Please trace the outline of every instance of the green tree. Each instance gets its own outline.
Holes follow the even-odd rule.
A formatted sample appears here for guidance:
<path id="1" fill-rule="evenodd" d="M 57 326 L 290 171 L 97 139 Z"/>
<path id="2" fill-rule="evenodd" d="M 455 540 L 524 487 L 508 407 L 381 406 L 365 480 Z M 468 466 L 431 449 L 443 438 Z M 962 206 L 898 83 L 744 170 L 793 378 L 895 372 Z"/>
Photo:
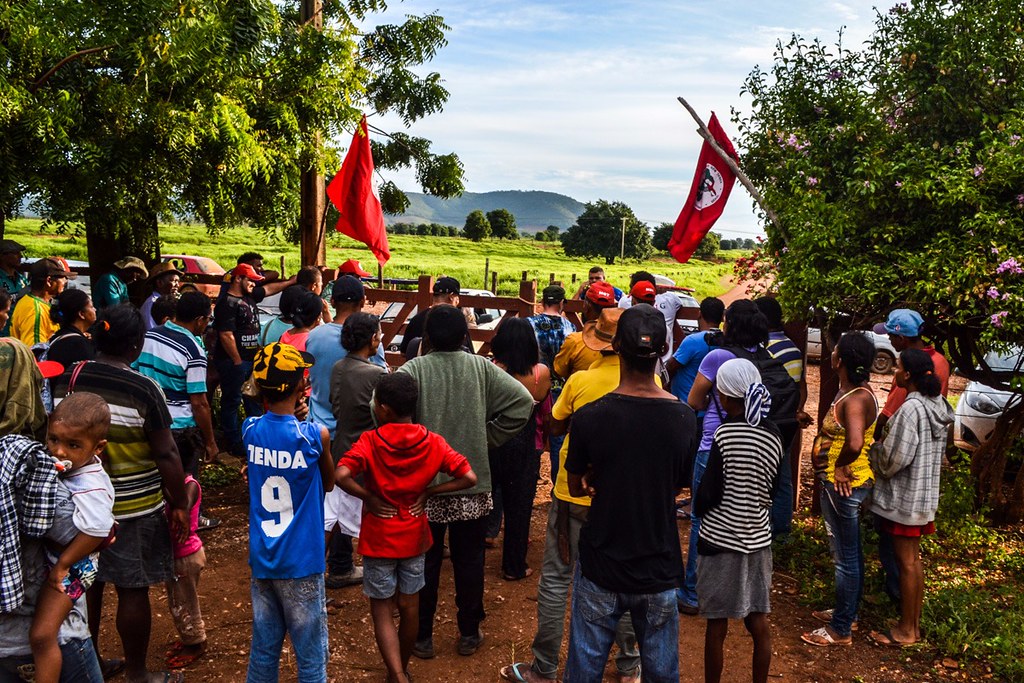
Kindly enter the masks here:
<path id="1" fill-rule="evenodd" d="M 907 306 L 921 310 L 958 371 L 992 386 L 1014 388 L 1008 377 L 991 372 L 983 362 L 984 352 L 1024 340 L 1024 79 L 1019 68 L 1022 44 L 1020 2 L 1012 0 L 916 0 L 878 14 L 873 34 L 860 51 L 795 37 L 778 48 L 770 70 L 754 69 L 743 86 L 755 108 L 738 122 L 745 169 L 778 216 L 778 223 L 766 223 L 767 242 L 739 266 L 746 275 L 771 274 L 783 305 L 794 315 L 815 306 L 832 324 L 845 315 L 858 327 L 880 320 L 892 307 Z M 1024 428 L 1023 400 L 1002 414 L 994 435 L 972 458 L 980 490 L 1001 519 L 1024 517 L 1024 467 L 1020 471 L 1008 500 L 1004 494 L 1003 473 L 1009 446 Z"/>
<path id="2" fill-rule="evenodd" d="M 396 112 L 407 125 L 441 110 L 448 96 L 437 73 L 416 74 L 445 44 L 447 27 L 439 15 L 410 16 L 401 24 L 374 25 L 374 15 L 386 8 L 384 0 L 348 0 L 325 3 L 321 13 L 325 30 L 300 19 L 299 4 L 268 1 L 164 0 L 130 3 L 119 0 L 23 0 L 0 12 L 0 195 L 0 213 L 6 214 L 22 197 L 30 193 L 56 222 L 84 222 L 94 264 L 108 262 L 124 252 L 147 254 L 157 249 L 157 219 L 183 215 L 197 217 L 212 231 L 243 224 L 293 235 L 297 229 L 300 174 L 310 169 L 329 174 L 340 166 L 341 151 L 333 141 L 346 144 L 362 113 Z M 427 193 L 449 198 L 462 192 L 462 168 L 457 156 L 432 154 L 429 141 L 400 132 L 373 144 L 378 169 L 415 167 L 419 183 Z M 387 212 L 399 213 L 409 202 L 392 181 L 379 188 Z"/>
<path id="3" fill-rule="evenodd" d="M 658 227 L 654 229 L 652 236 L 652 244 L 654 248 L 659 251 L 668 251 L 668 244 L 674 230 L 674 224 L 665 222 L 662 222 Z"/>
<path id="4" fill-rule="evenodd" d="M 546 241 L 551 242 L 558 242 L 560 239 L 560 228 L 554 225 L 550 225 L 543 231 L 546 236 Z"/>
<path id="5" fill-rule="evenodd" d="M 708 232 L 701 241 L 694 253 L 695 257 L 700 259 L 707 260 L 713 259 L 717 256 L 718 252 L 721 247 L 721 238 L 719 234 L 714 232 Z"/>
<path id="6" fill-rule="evenodd" d="M 492 235 L 497 238 L 514 240 L 519 238 L 519 236 L 514 215 L 506 209 L 497 209 L 487 213 L 486 217 L 490 225 L 490 230 Z"/>
<path id="7" fill-rule="evenodd" d="M 636 218 L 632 210 L 622 202 L 609 202 L 605 199 L 586 204 L 583 212 L 577 219 L 576 223 L 562 235 L 561 242 L 567 256 L 596 257 L 603 257 L 608 265 L 612 265 L 619 256 L 624 244 L 624 257 L 643 260 L 651 256 L 654 250 L 651 241 L 651 234 L 647 227 Z M 622 235 L 625 222 L 625 236 Z"/>
<path id="8" fill-rule="evenodd" d="M 463 235 L 467 238 L 473 241 L 478 242 L 490 236 L 491 234 L 491 225 L 486 216 L 482 210 L 476 210 L 467 215 L 466 221 L 463 230 Z"/>

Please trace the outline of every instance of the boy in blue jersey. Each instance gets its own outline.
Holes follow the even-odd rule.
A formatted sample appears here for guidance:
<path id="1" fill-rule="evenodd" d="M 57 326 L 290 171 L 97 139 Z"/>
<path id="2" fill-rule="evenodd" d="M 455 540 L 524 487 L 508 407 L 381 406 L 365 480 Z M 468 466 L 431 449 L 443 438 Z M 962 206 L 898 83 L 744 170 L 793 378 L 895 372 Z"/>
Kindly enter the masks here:
<path id="1" fill-rule="evenodd" d="M 281 649 L 286 631 L 290 636 L 298 667 L 298 680 L 303 683 L 325 683 L 328 652 L 327 619 L 324 582 L 325 550 L 322 530 L 324 492 L 333 489 L 334 468 L 327 429 L 315 423 L 300 421 L 294 417 L 295 406 L 309 386 L 305 371 L 314 364 L 313 357 L 286 344 L 275 343 L 258 350 L 253 363 L 253 377 L 267 403 L 268 411 L 260 417 L 248 418 L 243 425 L 242 438 L 247 460 L 250 501 L 250 564 L 252 571 L 253 634 L 247 677 L 248 683 L 277 683 Z"/>

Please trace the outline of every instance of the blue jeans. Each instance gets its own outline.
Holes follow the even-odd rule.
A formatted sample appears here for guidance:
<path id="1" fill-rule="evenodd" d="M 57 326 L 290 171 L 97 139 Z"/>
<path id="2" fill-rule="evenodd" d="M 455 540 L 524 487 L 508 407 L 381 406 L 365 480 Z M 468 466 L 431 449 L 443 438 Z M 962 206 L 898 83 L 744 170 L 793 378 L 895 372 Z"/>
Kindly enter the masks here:
<path id="1" fill-rule="evenodd" d="M 823 485 L 821 502 L 822 514 L 829 540 L 835 568 L 835 604 L 830 628 L 842 637 L 850 636 L 852 623 L 858 620 L 859 604 L 863 593 L 864 577 L 864 560 L 860 529 L 861 505 L 872 489 L 868 486 L 855 487 L 849 497 L 838 496 L 833 483 L 825 481 Z"/>
<path id="2" fill-rule="evenodd" d="M 691 503 L 690 529 L 684 586 L 676 591 L 677 602 L 681 605 L 692 607 L 697 607 L 698 603 L 696 588 L 697 582 L 697 563 L 698 555 L 697 551 L 700 523 L 700 518 L 692 512 L 693 508 Z M 693 479 L 691 490 L 691 498 L 695 500 L 697 490 L 707 466 L 710 450 L 699 450 L 696 455 L 694 464 Z"/>
<path id="3" fill-rule="evenodd" d="M 60 679 L 61 683 L 103 683 L 103 678 L 98 657 L 90 639 L 73 639 L 60 646 L 63 660 Z M 24 679 L 19 673 L 23 671 L 35 673 L 32 654 L 22 656 L 10 657 L 0 659 L 0 683 L 21 683 Z"/>
<path id="4" fill-rule="evenodd" d="M 569 652 L 563 683 L 600 683 L 603 679 L 604 669 L 620 618 L 626 613 L 630 613 L 641 655 L 642 676 L 646 683 L 679 683 L 678 615 L 674 589 L 653 593 L 618 593 L 606 591 L 583 576 L 577 563 L 573 583 Z"/>
<path id="5" fill-rule="evenodd" d="M 770 515 L 773 540 L 788 535 L 791 531 L 793 512 L 793 495 L 794 489 L 791 466 L 793 440 L 799 433 L 798 426 L 794 423 L 791 425 L 787 424 L 782 427 L 783 456 L 779 466 L 778 475 L 772 497 L 772 506 Z"/>
<path id="6" fill-rule="evenodd" d="M 239 457 L 245 457 L 242 446 L 238 409 L 243 404 L 242 386 L 251 373 L 252 369 L 252 361 L 244 361 L 239 365 L 235 365 L 230 358 L 220 358 L 215 361 L 215 366 L 220 379 L 221 399 L 219 415 L 221 427 L 230 452 Z"/>
<path id="7" fill-rule="evenodd" d="M 247 683 L 278 683 L 280 656 L 285 634 L 289 635 L 296 659 L 299 683 L 327 683 L 328 637 L 325 587 L 322 573 L 293 579 L 251 579 L 251 596 L 253 611 L 252 641 L 247 676 Z"/>
<path id="8" fill-rule="evenodd" d="M 878 546 L 879 559 L 883 569 L 884 577 L 884 589 L 890 600 L 899 605 L 901 600 L 900 579 L 900 570 L 895 555 L 892 536 L 881 528 L 882 518 L 875 516 L 875 528 L 879 535 Z"/>

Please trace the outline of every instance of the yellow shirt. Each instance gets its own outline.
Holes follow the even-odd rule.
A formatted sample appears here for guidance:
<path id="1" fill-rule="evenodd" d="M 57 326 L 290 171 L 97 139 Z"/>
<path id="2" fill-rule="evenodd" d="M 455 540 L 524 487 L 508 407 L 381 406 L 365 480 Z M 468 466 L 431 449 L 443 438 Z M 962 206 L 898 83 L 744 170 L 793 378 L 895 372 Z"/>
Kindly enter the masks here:
<path id="1" fill-rule="evenodd" d="M 35 344 L 48 341 L 58 327 L 50 318 L 50 304 L 44 300 L 33 295 L 29 294 L 19 299 L 11 316 L 11 336 L 17 338 L 30 347 Z"/>
<path id="2" fill-rule="evenodd" d="M 553 363 L 553 370 L 557 376 L 567 379 L 576 372 L 589 369 L 595 361 L 601 358 L 601 353 L 588 348 L 583 341 L 582 332 L 575 332 L 566 337 L 559 352 L 556 356 Z"/>
<path id="3" fill-rule="evenodd" d="M 582 407 L 602 397 L 617 388 L 620 382 L 620 357 L 616 355 L 604 355 L 597 352 L 598 359 L 586 370 L 574 374 L 568 378 L 557 401 L 553 407 L 551 415 L 554 419 L 562 421 L 567 420 Z M 592 499 L 588 496 L 578 498 L 570 496 L 565 468 L 561 465 L 568 453 L 570 440 L 568 433 L 561 447 L 559 459 L 560 463 L 553 495 L 558 499 L 589 507 Z M 656 382 L 661 385 L 660 380 L 656 377 Z"/>

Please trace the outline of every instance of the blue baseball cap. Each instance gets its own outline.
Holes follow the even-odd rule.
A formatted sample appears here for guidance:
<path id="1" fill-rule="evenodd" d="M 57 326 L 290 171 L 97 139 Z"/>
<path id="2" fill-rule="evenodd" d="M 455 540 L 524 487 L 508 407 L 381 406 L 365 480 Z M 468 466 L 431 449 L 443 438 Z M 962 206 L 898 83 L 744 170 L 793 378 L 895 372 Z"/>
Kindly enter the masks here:
<path id="1" fill-rule="evenodd" d="M 920 331 L 924 323 L 923 317 L 916 311 L 909 309 L 896 309 L 890 312 L 886 322 L 875 325 L 873 331 L 879 334 L 888 334 L 906 337 L 915 337 L 920 336 Z"/>

